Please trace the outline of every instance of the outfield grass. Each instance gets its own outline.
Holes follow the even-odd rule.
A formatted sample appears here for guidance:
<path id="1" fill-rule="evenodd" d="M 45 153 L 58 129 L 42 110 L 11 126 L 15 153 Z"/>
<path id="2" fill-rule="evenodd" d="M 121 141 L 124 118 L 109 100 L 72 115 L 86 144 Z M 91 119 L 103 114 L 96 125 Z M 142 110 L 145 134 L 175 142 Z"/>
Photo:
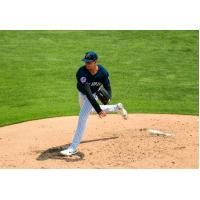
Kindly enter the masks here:
<path id="1" fill-rule="evenodd" d="M 0 126 L 19 122 L 34 119 L 66 115 L 78 115 L 79 110 L 75 76 L 77 69 L 83 64 L 80 60 L 84 55 L 85 51 L 90 50 L 96 51 L 100 57 L 99 62 L 107 68 L 110 73 L 110 77 L 113 94 L 112 103 L 123 102 L 130 113 L 170 113 L 198 115 L 198 31 L 0 31 Z"/>

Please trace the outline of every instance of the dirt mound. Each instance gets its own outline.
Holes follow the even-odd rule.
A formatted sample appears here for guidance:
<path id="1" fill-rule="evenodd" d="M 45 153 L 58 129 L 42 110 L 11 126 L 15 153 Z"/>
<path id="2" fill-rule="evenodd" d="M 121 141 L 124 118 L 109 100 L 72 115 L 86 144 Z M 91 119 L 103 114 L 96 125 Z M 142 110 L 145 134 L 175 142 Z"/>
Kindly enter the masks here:
<path id="1" fill-rule="evenodd" d="M 61 117 L 31 121 L 0 128 L 0 168 L 198 168 L 199 158 L 198 116 L 154 114 L 130 114 L 128 120 L 124 120 L 118 115 L 111 114 L 100 120 L 97 115 L 91 115 L 88 121 L 86 131 L 83 138 L 83 142 L 79 146 L 77 155 L 66 157 L 60 155 L 59 152 L 70 144 L 78 120 L 78 116 L 66 117 Z M 149 134 L 149 129 L 154 129 L 174 134 L 171 136 L 153 136 Z"/>

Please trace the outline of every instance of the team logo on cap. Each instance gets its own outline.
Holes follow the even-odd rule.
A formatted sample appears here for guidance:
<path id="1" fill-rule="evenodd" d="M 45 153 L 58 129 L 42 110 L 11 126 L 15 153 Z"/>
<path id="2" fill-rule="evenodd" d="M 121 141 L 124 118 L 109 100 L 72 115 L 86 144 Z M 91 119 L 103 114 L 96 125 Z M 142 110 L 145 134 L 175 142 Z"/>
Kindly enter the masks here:
<path id="1" fill-rule="evenodd" d="M 89 58 L 90 60 L 91 55 L 89 54 L 88 53 L 85 57 L 86 59 Z"/>
<path id="2" fill-rule="evenodd" d="M 81 83 L 85 83 L 86 81 L 86 77 L 81 77 L 80 79 Z"/>

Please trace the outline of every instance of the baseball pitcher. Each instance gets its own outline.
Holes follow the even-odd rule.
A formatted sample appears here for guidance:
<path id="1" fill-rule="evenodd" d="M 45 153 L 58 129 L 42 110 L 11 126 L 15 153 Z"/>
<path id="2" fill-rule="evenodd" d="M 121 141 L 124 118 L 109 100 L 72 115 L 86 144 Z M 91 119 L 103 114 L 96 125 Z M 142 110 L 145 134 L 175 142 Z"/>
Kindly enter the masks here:
<path id="1" fill-rule="evenodd" d="M 124 107 L 122 103 L 120 103 L 113 105 L 108 105 L 111 99 L 112 94 L 108 71 L 101 65 L 97 63 L 98 56 L 95 52 L 91 51 L 85 53 L 85 57 L 81 60 L 85 62 L 85 65 L 79 68 L 76 74 L 78 94 L 79 98 L 80 110 L 78 122 L 77 126 L 71 145 L 66 149 L 59 152 L 63 155 L 72 155 L 77 153 L 77 148 L 81 141 L 81 139 L 85 130 L 88 117 L 90 113 L 97 113 L 101 119 L 106 116 L 106 113 L 117 113 L 121 114 L 124 119 L 127 119 L 128 114 Z M 100 105 L 96 100 L 100 100 L 104 105 Z"/>

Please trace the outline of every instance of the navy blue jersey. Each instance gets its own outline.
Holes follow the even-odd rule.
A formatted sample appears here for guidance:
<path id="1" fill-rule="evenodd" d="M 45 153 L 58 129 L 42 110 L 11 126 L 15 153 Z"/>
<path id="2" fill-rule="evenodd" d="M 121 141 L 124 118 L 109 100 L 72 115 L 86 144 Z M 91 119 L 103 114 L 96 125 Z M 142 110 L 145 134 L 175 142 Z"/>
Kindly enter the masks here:
<path id="1" fill-rule="evenodd" d="M 103 85 L 106 90 L 107 90 L 111 98 L 111 90 L 109 78 L 109 74 L 107 70 L 101 65 L 97 64 L 98 68 L 98 71 L 93 75 L 86 69 L 85 65 L 79 68 L 76 74 L 77 82 L 77 89 L 82 93 L 87 96 L 88 99 L 98 114 L 99 113 L 102 111 L 99 105 L 95 99 L 92 94 L 93 94 L 98 90 L 101 85 Z"/>
<path id="2" fill-rule="evenodd" d="M 104 87 L 110 94 L 111 97 L 111 91 L 110 87 L 109 74 L 107 70 L 101 65 L 97 64 L 98 68 L 98 71 L 93 76 L 85 67 L 85 66 L 80 67 L 76 74 L 77 82 L 77 89 L 81 92 L 86 95 L 86 93 L 83 87 L 83 83 L 84 84 L 87 82 L 89 85 L 92 93 L 95 93 L 102 84 L 103 84 Z"/>

